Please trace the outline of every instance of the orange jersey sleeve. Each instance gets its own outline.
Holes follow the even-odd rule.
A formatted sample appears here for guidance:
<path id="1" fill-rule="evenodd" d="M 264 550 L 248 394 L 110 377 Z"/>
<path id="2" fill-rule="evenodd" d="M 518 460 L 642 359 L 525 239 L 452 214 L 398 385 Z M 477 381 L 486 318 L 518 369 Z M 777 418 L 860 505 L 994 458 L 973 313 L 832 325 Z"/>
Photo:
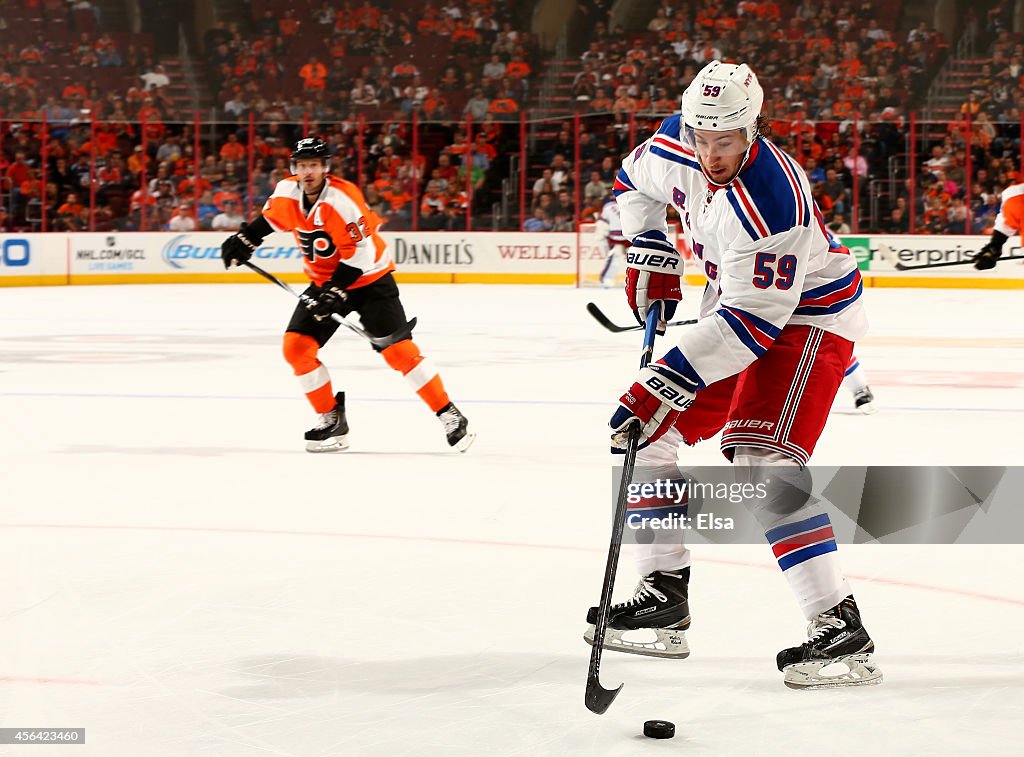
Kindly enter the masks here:
<path id="1" fill-rule="evenodd" d="M 314 283 L 320 285 L 329 280 L 340 263 L 359 269 L 361 276 L 348 288 L 357 288 L 373 282 L 394 269 L 392 258 L 385 242 L 378 232 L 382 222 L 379 216 L 368 207 L 360 190 L 348 181 L 328 176 L 327 182 L 316 203 L 305 213 L 302 206 L 302 190 L 295 178 L 290 177 L 280 182 L 264 206 L 262 214 L 275 230 L 292 232 L 302 252 L 304 271 Z"/>
<path id="2" fill-rule="evenodd" d="M 1006 188 L 1001 194 L 999 211 L 995 220 L 994 229 L 1008 237 L 1024 232 L 1024 184 L 1015 184 Z"/>

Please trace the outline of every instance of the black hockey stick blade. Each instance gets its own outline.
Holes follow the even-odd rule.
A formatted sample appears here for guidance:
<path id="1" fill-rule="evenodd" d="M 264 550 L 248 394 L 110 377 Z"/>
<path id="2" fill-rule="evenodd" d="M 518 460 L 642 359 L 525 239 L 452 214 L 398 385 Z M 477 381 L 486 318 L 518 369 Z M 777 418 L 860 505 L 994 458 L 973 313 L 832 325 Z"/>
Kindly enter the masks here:
<path id="1" fill-rule="evenodd" d="M 607 689 L 602 686 L 598 674 L 591 674 L 588 678 L 585 697 L 585 702 L 588 709 L 596 714 L 602 714 L 606 712 L 614 701 L 623 688 L 624 684 L 620 684 L 617 689 Z M 595 645 L 600 646 L 597 642 L 595 638 Z"/>
<path id="2" fill-rule="evenodd" d="M 600 309 L 595 303 L 587 303 L 586 310 L 605 328 L 614 333 L 644 330 L 645 326 L 633 325 L 623 326 L 612 322 Z M 697 322 L 696 319 L 681 320 L 671 321 L 667 323 L 668 326 L 691 325 Z"/>
<path id="3" fill-rule="evenodd" d="M 595 303 L 589 302 L 586 307 L 589 314 L 605 328 L 615 333 L 633 330 L 639 326 L 620 326 L 614 323 L 609 319 L 605 315 Z"/>
<path id="4" fill-rule="evenodd" d="M 890 260 L 896 270 L 901 271 L 919 270 L 944 267 L 966 265 L 974 265 L 974 258 L 968 260 L 946 261 L 947 262 L 915 265 L 906 265 L 896 260 Z M 1024 255 L 1017 256 L 1001 257 L 996 260 L 999 262 L 1018 260 L 1024 260 Z"/>
<path id="5" fill-rule="evenodd" d="M 403 340 L 410 339 L 412 332 L 416 325 L 417 321 L 415 316 L 404 325 L 391 334 L 383 337 L 376 337 L 370 336 L 367 332 L 363 332 L 371 343 L 379 348 L 383 349 Z"/>

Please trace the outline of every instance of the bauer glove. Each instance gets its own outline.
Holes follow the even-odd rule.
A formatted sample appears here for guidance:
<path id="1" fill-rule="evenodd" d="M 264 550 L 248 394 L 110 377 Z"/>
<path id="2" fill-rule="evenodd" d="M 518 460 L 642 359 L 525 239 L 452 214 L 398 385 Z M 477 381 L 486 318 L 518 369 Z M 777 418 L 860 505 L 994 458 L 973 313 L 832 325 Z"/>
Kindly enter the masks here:
<path id="1" fill-rule="evenodd" d="M 656 333 L 663 335 L 666 329 L 666 322 L 674 316 L 677 305 L 681 298 L 681 275 L 683 271 L 682 257 L 668 241 L 664 233 L 659 231 L 646 231 L 636 237 L 627 253 L 626 291 L 628 303 L 639 325 L 645 325 L 647 313 L 653 302 L 660 301 L 664 303 Z"/>
<path id="2" fill-rule="evenodd" d="M 635 423 L 640 424 L 642 446 L 655 442 L 673 426 L 681 413 L 693 402 L 698 386 L 672 369 L 663 359 L 642 369 L 637 380 L 620 399 L 620 405 L 611 418 L 609 425 L 613 430 L 611 441 L 613 452 L 622 452 L 627 446 L 630 427 Z"/>

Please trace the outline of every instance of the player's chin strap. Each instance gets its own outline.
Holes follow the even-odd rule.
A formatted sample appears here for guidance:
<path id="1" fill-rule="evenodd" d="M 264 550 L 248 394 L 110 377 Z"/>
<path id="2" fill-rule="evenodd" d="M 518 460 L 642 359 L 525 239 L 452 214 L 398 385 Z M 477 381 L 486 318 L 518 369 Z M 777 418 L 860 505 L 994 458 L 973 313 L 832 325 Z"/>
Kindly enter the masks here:
<path id="1" fill-rule="evenodd" d="M 330 318 L 362 337 L 379 349 L 384 349 L 396 343 L 410 338 L 417 321 L 415 317 L 391 334 L 381 337 L 374 337 L 363 329 L 347 320 L 337 313 L 331 313 Z M 315 305 L 317 300 L 305 294 L 297 292 L 284 282 L 275 276 L 249 261 L 245 261 L 243 264 L 264 278 L 288 292 L 307 305 Z"/>

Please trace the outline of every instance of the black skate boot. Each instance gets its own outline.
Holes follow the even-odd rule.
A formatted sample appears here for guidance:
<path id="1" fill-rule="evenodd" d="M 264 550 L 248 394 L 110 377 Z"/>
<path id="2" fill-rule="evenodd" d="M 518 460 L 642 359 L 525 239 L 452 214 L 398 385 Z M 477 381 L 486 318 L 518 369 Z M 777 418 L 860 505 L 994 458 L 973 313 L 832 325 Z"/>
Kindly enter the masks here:
<path id="1" fill-rule="evenodd" d="M 876 412 L 875 406 L 873 405 L 874 397 L 869 387 L 865 386 L 854 393 L 855 409 L 863 414 L 872 414 Z"/>
<path id="2" fill-rule="evenodd" d="M 881 683 L 882 673 L 873 660 L 874 644 L 863 625 L 853 595 L 844 599 L 840 604 L 817 616 L 808 626 L 808 641 L 800 646 L 783 650 L 777 656 L 777 666 L 785 675 L 785 684 L 791 688 L 820 688 Z"/>
<path id="3" fill-rule="evenodd" d="M 306 450 L 312 453 L 341 451 L 348 448 L 347 436 L 349 429 L 345 413 L 344 402 L 344 392 L 340 392 L 335 395 L 336 405 L 334 409 L 322 415 L 318 425 L 305 433 Z"/>
<path id="4" fill-rule="evenodd" d="M 690 572 L 689 567 L 673 571 L 657 571 L 641 579 L 632 599 L 611 606 L 604 642 L 605 649 L 649 656 L 682 659 L 690 655 L 684 632 L 692 623 L 688 606 L 688 584 Z M 592 607 L 588 610 L 587 621 L 590 625 L 584 636 L 585 641 L 593 646 L 599 608 Z M 652 632 L 655 637 L 654 641 L 648 640 Z M 628 632 L 632 638 L 623 638 Z"/>
<path id="5" fill-rule="evenodd" d="M 462 452 L 469 448 L 475 439 L 476 434 L 468 430 L 468 419 L 450 402 L 436 414 L 443 424 L 447 439 L 449 445 L 457 451 Z"/>

